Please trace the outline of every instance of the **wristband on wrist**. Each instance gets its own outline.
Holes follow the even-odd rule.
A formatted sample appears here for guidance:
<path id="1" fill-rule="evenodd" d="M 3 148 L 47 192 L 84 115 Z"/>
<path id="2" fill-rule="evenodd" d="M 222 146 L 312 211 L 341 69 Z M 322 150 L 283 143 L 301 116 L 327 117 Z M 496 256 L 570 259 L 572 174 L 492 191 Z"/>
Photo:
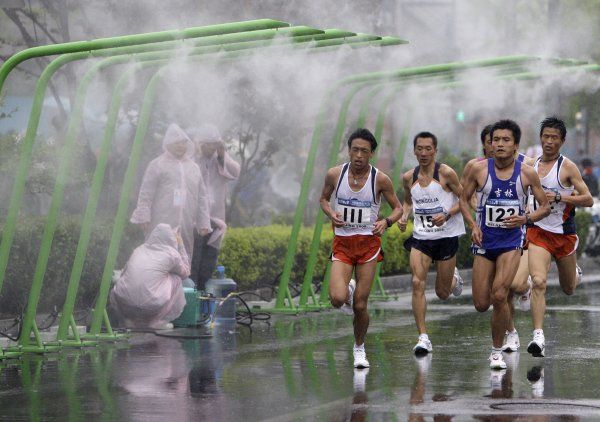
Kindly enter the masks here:
<path id="1" fill-rule="evenodd" d="M 444 212 L 445 221 L 448 221 L 451 216 L 449 212 Z"/>
<path id="2" fill-rule="evenodd" d="M 387 224 L 387 226 L 388 228 L 392 226 L 393 224 L 393 220 L 392 222 L 391 218 L 387 217 L 386 219 L 385 217 L 385 220 Z"/>
<path id="3" fill-rule="evenodd" d="M 555 202 L 558 203 L 561 201 L 561 196 L 560 192 L 557 192 L 555 195 Z"/>
<path id="4" fill-rule="evenodd" d="M 532 220 L 529 212 L 527 212 L 525 213 L 526 221 L 526 225 L 532 225 L 533 223 L 533 221 Z"/>

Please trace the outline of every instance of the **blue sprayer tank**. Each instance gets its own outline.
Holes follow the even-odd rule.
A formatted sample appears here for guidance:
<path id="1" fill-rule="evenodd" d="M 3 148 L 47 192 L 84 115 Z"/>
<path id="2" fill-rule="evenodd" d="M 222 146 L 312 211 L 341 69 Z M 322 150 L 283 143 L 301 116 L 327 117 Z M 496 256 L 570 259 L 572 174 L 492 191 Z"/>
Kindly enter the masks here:
<path id="1" fill-rule="evenodd" d="M 209 279 L 206 283 L 205 286 L 206 293 L 211 294 L 217 298 L 224 298 L 229 294 L 236 291 L 237 285 L 234 280 L 225 277 L 225 270 L 224 266 L 217 266 L 217 277 Z M 236 317 L 236 301 L 235 297 L 231 297 L 219 307 L 216 313 L 216 321 L 224 322 L 235 321 Z"/>

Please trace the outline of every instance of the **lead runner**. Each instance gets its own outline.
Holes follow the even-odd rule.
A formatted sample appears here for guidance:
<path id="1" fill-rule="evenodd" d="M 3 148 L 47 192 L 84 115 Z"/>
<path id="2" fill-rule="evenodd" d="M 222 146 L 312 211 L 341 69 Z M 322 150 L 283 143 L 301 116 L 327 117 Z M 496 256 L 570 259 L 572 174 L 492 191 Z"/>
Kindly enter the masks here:
<path id="1" fill-rule="evenodd" d="M 329 291 L 331 303 L 335 308 L 352 307 L 354 314 L 354 332 L 355 342 L 353 350 L 354 367 L 361 368 L 369 367 L 364 345 L 364 341 L 369 323 L 367 304 L 377 265 L 383 258 L 381 247 L 381 235 L 401 217 L 402 209 L 389 177 L 369 163 L 377 146 L 377 142 L 370 130 L 359 128 L 348 137 L 349 162 L 328 170 L 320 200 L 321 209 L 332 220 L 335 235 L 333 243 L 332 264 Z M 377 219 L 382 195 L 393 210 L 386 219 Z M 331 195 L 335 193 L 334 208 L 330 205 Z M 356 281 L 350 279 L 354 271 L 356 275 Z"/>

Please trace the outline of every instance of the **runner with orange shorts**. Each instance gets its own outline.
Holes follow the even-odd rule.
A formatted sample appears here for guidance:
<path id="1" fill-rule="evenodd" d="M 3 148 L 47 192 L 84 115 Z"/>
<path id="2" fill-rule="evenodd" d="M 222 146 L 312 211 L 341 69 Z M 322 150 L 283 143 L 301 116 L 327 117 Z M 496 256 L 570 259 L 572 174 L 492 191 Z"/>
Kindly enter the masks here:
<path id="1" fill-rule="evenodd" d="M 545 312 L 545 297 L 548 269 L 553 257 L 558 269 L 560 286 L 565 294 L 572 295 L 583 274 L 576 261 L 576 251 L 578 243 L 574 218 L 576 206 L 592 207 L 593 199 L 576 165 L 569 159 L 560 154 L 560 150 L 566 140 L 566 128 L 563 121 L 554 117 L 550 117 L 541 122 L 540 129 L 540 140 L 543 153 L 535 162 L 534 167 L 539 176 L 544 190 L 551 206 L 550 215 L 536 223 L 526 231 L 529 244 L 529 270 L 534 283 L 531 301 L 531 309 L 534 328 L 533 339 L 528 346 L 527 351 L 537 357 L 545 356 L 545 338 L 543 330 L 543 320 Z M 529 204 L 534 210 L 537 206 L 537 201 Z"/>
<path id="2" fill-rule="evenodd" d="M 329 291 L 331 303 L 335 308 L 345 308 L 353 311 L 355 344 L 353 349 L 354 367 L 359 368 L 369 367 L 364 345 L 365 338 L 369 323 L 367 304 L 375 274 L 377 263 L 383 259 L 381 248 L 381 235 L 401 217 L 402 209 L 389 177 L 368 163 L 378 145 L 375 137 L 366 129 L 358 129 L 347 139 L 350 162 L 328 170 L 320 200 L 321 209 L 332 221 L 335 236 L 333 243 L 332 264 Z M 380 202 L 382 195 L 393 210 L 386 219 L 379 219 Z M 329 203 L 334 194 L 334 207 Z M 352 273 L 356 273 L 356 281 L 352 279 Z"/>

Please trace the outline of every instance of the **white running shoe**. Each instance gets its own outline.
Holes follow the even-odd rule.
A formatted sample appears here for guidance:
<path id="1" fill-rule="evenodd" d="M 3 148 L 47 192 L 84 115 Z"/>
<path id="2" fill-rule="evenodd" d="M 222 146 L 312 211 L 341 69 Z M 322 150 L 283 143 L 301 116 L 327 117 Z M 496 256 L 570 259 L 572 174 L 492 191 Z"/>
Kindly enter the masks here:
<path id="1" fill-rule="evenodd" d="M 432 352 L 432 344 L 430 340 L 429 339 L 427 334 L 421 334 L 418 339 L 418 343 L 414 346 L 413 350 L 416 356 L 417 355 L 423 355 Z"/>
<path id="2" fill-rule="evenodd" d="M 341 312 L 347 315 L 354 315 L 353 306 L 353 297 L 356 286 L 356 281 L 353 279 L 351 279 L 348 285 L 349 298 L 348 302 L 344 303 L 340 308 Z"/>
<path id="3" fill-rule="evenodd" d="M 452 291 L 452 294 L 456 297 L 460 296 L 462 294 L 464 282 L 458 271 L 458 270 L 455 266 L 454 273 L 454 278 L 456 278 L 456 284 Z"/>
<path id="4" fill-rule="evenodd" d="M 507 352 L 517 352 L 518 348 L 520 347 L 520 343 L 518 333 L 516 330 L 512 331 L 513 332 L 506 331 L 504 343 L 502 347 L 502 351 Z"/>
<path id="5" fill-rule="evenodd" d="M 365 392 L 366 388 L 366 378 L 369 372 L 369 368 L 354 368 L 353 385 L 354 391 L 355 393 L 360 392 Z"/>
<path id="6" fill-rule="evenodd" d="M 576 271 L 577 285 L 579 285 L 582 281 L 582 276 L 583 276 L 581 268 L 577 263 L 576 266 Z"/>
<path id="7" fill-rule="evenodd" d="M 354 363 L 354 367 L 357 368 L 367 368 L 370 366 L 368 361 L 366 357 L 366 353 L 365 351 L 364 344 L 360 346 L 354 345 L 353 351 Z"/>
<path id="8" fill-rule="evenodd" d="M 493 350 L 490 355 L 489 359 L 490 363 L 490 368 L 494 370 L 502 370 L 507 368 L 507 366 L 503 358 L 502 351 L 498 350 Z"/>
<path id="9" fill-rule="evenodd" d="M 531 306 L 532 283 L 532 281 L 531 276 L 528 276 L 528 281 L 527 279 L 528 286 L 528 290 L 523 294 L 519 297 L 519 308 L 523 311 L 529 311 Z"/>
<path id="10" fill-rule="evenodd" d="M 528 344 L 527 351 L 535 357 L 545 357 L 545 338 L 544 334 L 542 330 L 534 330 L 533 336 L 533 340 Z"/>

